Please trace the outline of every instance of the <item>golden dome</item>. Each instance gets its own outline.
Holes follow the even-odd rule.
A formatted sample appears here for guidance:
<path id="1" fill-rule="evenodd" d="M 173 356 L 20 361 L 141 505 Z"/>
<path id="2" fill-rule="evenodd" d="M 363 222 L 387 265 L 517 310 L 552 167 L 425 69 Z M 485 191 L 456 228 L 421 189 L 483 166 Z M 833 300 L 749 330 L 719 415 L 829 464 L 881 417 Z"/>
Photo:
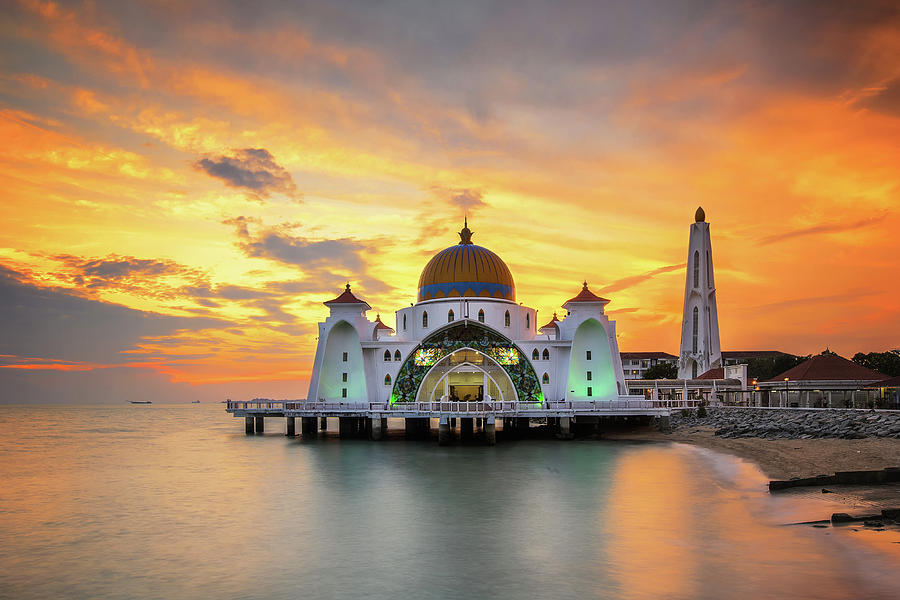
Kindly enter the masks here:
<path id="1" fill-rule="evenodd" d="M 504 262 L 494 253 L 483 247 L 471 243 L 472 232 L 467 228 L 467 221 L 460 234 L 461 242 L 438 253 L 427 263 L 420 276 L 418 288 L 418 301 L 455 297 L 481 297 L 502 299 L 515 301 L 515 289 L 512 274 Z"/>

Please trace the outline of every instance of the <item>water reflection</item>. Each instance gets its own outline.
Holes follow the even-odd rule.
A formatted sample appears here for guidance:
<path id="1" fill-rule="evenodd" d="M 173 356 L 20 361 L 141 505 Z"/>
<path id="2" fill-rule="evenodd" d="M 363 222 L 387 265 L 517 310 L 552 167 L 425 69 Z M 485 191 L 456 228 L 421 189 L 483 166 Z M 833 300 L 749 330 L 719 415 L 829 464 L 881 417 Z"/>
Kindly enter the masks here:
<path id="1" fill-rule="evenodd" d="M 150 408 L 0 408 L 0 563 L 0 596 L 20 598 L 74 597 L 109 598 L 330 598 L 334 597 L 509 598 L 756 598 L 761 596 L 838 598 L 851 596 L 898 597 L 897 582 L 873 576 L 864 566 L 896 564 L 896 556 L 852 532 L 779 526 L 804 512 L 802 502 L 768 498 L 759 472 L 742 462 L 684 447 L 594 442 L 507 442 L 494 447 L 439 447 L 431 442 L 301 441 L 284 439 L 275 420 L 265 436 L 243 436 L 242 422 L 224 415 L 220 406 L 154 406 Z"/>

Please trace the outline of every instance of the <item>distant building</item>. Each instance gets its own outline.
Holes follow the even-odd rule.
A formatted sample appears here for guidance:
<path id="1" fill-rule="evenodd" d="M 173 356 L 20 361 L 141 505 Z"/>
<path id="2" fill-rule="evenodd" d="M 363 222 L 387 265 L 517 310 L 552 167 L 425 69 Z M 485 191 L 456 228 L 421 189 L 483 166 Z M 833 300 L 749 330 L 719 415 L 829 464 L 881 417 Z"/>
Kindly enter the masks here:
<path id="1" fill-rule="evenodd" d="M 722 358 L 720 345 L 710 232 L 709 224 L 705 220 L 705 214 L 702 207 L 698 207 L 690 231 L 683 313 L 681 340 L 678 364 L 678 376 L 682 379 L 694 379 L 710 369 L 722 366 Z"/>
<path id="2" fill-rule="evenodd" d="M 677 364 L 678 357 L 665 352 L 622 352 L 620 355 L 625 379 L 643 379 L 644 372 L 653 367 L 663 363 Z"/>
<path id="3" fill-rule="evenodd" d="M 870 398 L 870 393 L 864 389 L 889 378 L 887 375 L 867 368 L 843 357 L 833 354 L 825 354 L 815 356 L 769 380 L 758 382 L 760 391 L 767 392 L 769 405 L 778 406 L 813 407 L 834 407 L 839 408 L 847 406 L 865 407 Z"/>

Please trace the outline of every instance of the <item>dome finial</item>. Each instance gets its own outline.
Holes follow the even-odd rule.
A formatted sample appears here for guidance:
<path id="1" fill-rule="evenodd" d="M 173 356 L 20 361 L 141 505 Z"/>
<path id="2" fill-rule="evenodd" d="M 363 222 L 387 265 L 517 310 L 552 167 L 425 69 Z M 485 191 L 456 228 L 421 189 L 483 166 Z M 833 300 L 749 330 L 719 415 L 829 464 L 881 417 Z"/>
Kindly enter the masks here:
<path id="1" fill-rule="evenodd" d="M 464 227 L 459 233 L 461 239 L 460 244 L 472 244 L 471 238 L 473 232 L 468 228 L 467 223 L 467 215 L 464 219 Z"/>
<path id="2" fill-rule="evenodd" d="M 350 283 L 348 282 L 347 282 L 345 287 L 346 291 L 350 291 L 351 287 Z"/>
<path id="3" fill-rule="evenodd" d="M 695 214 L 695 222 L 705 222 L 705 213 L 702 207 L 698 207 L 698 208 Z"/>
<path id="4" fill-rule="evenodd" d="M 588 288 L 588 284 L 586 280 L 583 283 L 583 290 L 587 290 Z"/>

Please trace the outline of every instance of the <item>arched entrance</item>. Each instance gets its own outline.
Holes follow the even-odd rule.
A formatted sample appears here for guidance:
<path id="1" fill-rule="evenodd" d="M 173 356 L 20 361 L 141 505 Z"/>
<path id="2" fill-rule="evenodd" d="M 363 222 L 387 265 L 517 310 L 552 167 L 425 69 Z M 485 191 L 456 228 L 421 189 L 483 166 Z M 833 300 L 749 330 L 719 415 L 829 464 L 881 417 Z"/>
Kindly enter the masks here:
<path id="1" fill-rule="evenodd" d="M 479 367 L 475 371 L 489 374 L 488 389 L 481 389 L 482 396 L 491 395 L 490 378 L 497 387 L 498 396 L 507 401 L 532 402 L 544 402 L 539 380 L 530 363 L 521 351 L 510 339 L 489 327 L 477 322 L 462 320 L 448 325 L 434 332 L 407 356 L 396 377 L 391 396 L 391 403 L 417 401 L 424 387 L 423 398 L 433 397 L 436 388 L 442 377 L 459 365 L 445 359 L 461 350 L 473 351 L 475 355 L 459 354 L 451 360 Z M 422 384 L 427 375 L 434 372 L 435 376 L 429 384 Z M 462 376 L 453 376 L 459 381 L 458 385 L 465 386 Z M 465 368 L 458 368 L 455 373 L 465 373 Z M 441 370 L 433 370 L 441 362 Z M 470 389 L 464 393 L 474 394 Z M 477 374 L 468 377 L 478 378 Z"/>
<path id="2" fill-rule="evenodd" d="M 444 399 L 455 401 L 482 401 L 486 400 L 507 401 L 516 401 L 515 387 L 505 370 L 491 357 L 473 348 L 465 347 L 452 352 L 437 362 L 424 377 L 417 393 L 416 400 L 420 402 L 437 401 Z"/>

